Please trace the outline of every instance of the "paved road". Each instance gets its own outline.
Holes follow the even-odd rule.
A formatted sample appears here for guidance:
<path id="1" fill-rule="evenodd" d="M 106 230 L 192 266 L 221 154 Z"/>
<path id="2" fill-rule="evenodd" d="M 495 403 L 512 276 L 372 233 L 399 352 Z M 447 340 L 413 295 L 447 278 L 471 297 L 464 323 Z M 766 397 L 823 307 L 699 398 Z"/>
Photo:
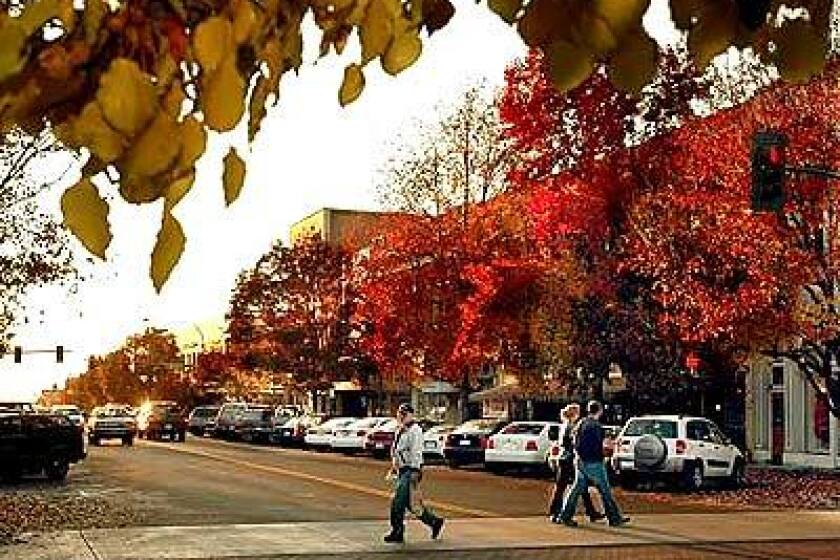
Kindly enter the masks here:
<path id="1" fill-rule="evenodd" d="M 113 446 L 93 447 L 79 474 L 98 487 L 120 491 L 140 502 L 139 507 L 147 512 L 147 524 L 182 525 L 221 523 L 260 523 L 373 519 L 384 519 L 387 513 L 388 487 L 384 480 L 386 463 L 372 458 L 232 443 L 189 437 L 187 442 L 179 444 L 139 442 L 132 448 Z M 549 487 L 548 480 L 534 476 L 498 476 L 476 469 L 453 470 L 443 466 L 429 466 L 424 483 L 426 500 L 448 517 L 518 517 L 543 515 Z M 629 512 L 668 513 L 719 511 L 711 505 L 665 503 L 643 493 L 619 493 L 619 498 Z"/>

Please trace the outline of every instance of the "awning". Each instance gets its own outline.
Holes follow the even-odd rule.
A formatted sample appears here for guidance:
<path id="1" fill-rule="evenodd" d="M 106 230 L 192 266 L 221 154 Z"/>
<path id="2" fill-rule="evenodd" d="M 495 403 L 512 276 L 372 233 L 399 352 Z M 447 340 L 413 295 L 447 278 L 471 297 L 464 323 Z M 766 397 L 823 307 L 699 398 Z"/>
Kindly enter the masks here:
<path id="1" fill-rule="evenodd" d="M 534 400 L 544 402 L 562 402 L 567 399 L 566 391 L 562 389 L 544 387 L 544 388 L 525 389 L 517 385 L 508 384 L 499 386 L 473 393 L 469 397 L 469 402 L 481 402 L 487 400 Z"/>
<path id="2" fill-rule="evenodd" d="M 435 381 L 421 385 L 420 389 L 423 394 L 445 394 L 458 393 L 459 389 L 451 384 L 451 383 L 439 381 Z"/>

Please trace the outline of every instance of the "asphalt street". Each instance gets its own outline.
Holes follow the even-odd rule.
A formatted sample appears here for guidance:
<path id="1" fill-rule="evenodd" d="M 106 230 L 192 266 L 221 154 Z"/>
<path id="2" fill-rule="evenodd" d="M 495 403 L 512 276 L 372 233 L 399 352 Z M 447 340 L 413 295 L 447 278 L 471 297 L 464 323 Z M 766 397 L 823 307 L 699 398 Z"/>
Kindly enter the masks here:
<path id="1" fill-rule="evenodd" d="M 274 523 L 278 522 L 383 519 L 387 517 L 389 487 L 383 478 L 388 464 L 374 458 L 234 443 L 191 437 L 184 443 L 138 441 L 134 447 L 120 447 L 115 444 L 90 448 L 90 456 L 80 467 L 80 482 L 119 492 L 128 499 L 136 500 L 147 514 L 146 524 L 181 525 L 224 523 Z M 448 517 L 518 517 L 543 515 L 550 486 L 547 477 L 530 474 L 493 475 L 478 467 L 453 470 L 442 465 L 428 465 L 424 477 L 425 501 Z M 716 511 L 709 506 L 666 503 L 652 499 L 644 493 L 618 492 L 619 500 L 629 513 L 668 513 Z"/>

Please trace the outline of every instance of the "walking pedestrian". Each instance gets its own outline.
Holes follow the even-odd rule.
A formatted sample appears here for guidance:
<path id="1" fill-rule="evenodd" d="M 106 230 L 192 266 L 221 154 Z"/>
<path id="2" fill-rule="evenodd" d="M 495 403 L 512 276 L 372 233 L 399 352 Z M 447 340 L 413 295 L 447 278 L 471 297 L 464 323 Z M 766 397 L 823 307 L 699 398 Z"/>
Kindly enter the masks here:
<path id="1" fill-rule="evenodd" d="M 431 510 L 423 505 L 420 485 L 422 478 L 423 450 L 423 430 L 414 420 L 414 409 L 409 403 L 403 403 L 398 408 L 397 419 L 400 424 L 395 436 L 395 440 L 391 450 L 392 464 L 389 476 L 395 477 L 394 492 L 392 499 L 390 516 L 391 532 L 383 538 L 386 543 L 404 543 L 405 513 L 409 511 L 430 528 L 432 539 L 438 539 L 444 524 L 444 519 L 435 515 Z"/>
<path id="2" fill-rule="evenodd" d="M 574 482 L 576 469 L 574 462 L 574 445 L 573 436 L 580 421 L 580 405 L 572 402 L 561 410 L 561 419 L 563 423 L 563 433 L 560 444 L 560 455 L 549 507 L 549 515 L 552 522 L 559 522 L 559 517 L 562 510 L 566 489 Z M 593 503 L 588 488 L 581 494 L 586 514 L 592 523 L 605 519 L 605 514 L 597 511 Z"/>
<path id="3" fill-rule="evenodd" d="M 623 515 L 613 496 L 604 462 L 603 448 L 604 430 L 599 421 L 603 411 L 601 403 L 593 400 L 588 403 L 587 408 L 588 416 L 579 424 L 575 441 L 576 459 L 577 466 L 575 474 L 575 481 L 565 500 L 564 505 L 558 520 L 562 524 L 573 527 L 578 525 L 573 518 L 576 510 L 579 497 L 585 492 L 590 481 L 597 488 L 600 494 L 610 526 L 620 526 L 629 522 L 629 518 Z"/>

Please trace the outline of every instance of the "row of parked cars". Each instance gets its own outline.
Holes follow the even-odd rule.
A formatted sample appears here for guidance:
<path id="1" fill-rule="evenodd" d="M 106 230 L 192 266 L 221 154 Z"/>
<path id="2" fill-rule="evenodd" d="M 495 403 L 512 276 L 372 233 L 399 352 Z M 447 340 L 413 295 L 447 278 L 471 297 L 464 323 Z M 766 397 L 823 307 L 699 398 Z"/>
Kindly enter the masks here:
<path id="1" fill-rule="evenodd" d="M 622 426 L 605 426 L 604 454 L 608 469 L 616 481 L 623 486 L 632 488 L 645 481 L 664 480 L 690 490 L 697 490 L 713 479 L 737 486 L 743 484 L 746 464 L 744 456 L 713 422 L 701 417 L 678 415 L 652 415 L 631 418 Z M 278 444 L 347 453 L 366 453 L 382 458 L 388 455 L 398 427 L 397 420 L 389 417 L 326 417 L 322 415 L 305 414 L 295 408 L 238 403 L 214 407 L 198 407 L 189 417 L 189 430 L 196 435 L 210 435 L 225 439 Z M 537 421 L 504 422 L 497 419 L 478 419 L 456 426 L 420 420 L 424 433 L 424 452 L 428 459 L 442 461 L 454 468 L 482 463 L 487 470 L 500 473 L 515 468 L 548 472 L 556 469 L 561 454 L 560 443 L 567 425 L 555 422 Z"/>

